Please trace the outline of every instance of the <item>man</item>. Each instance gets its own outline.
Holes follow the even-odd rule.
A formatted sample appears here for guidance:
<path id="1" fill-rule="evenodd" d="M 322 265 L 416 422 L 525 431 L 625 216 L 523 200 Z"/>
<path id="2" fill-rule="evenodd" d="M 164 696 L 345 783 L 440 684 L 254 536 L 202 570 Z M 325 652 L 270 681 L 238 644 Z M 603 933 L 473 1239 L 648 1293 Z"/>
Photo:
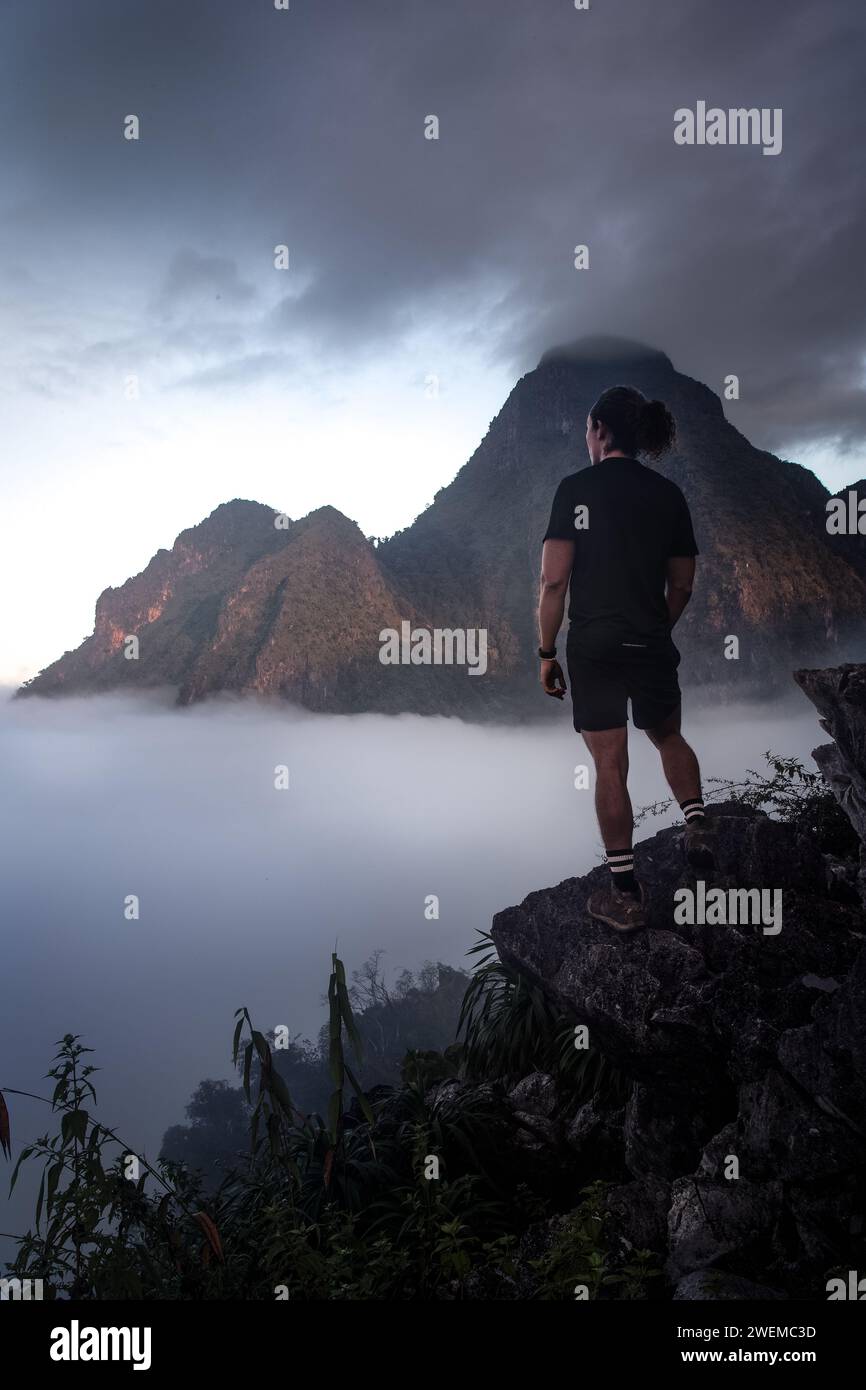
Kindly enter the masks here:
<path id="1" fill-rule="evenodd" d="M 685 816 L 684 845 L 688 861 L 701 869 L 713 867 L 712 834 L 705 817 L 697 757 L 680 732 L 681 695 L 677 674 L 680 656 L 670 634 L 691 596 L 698 551 L 687 504 L 679 487 L 636 460 L 639 452 L 657 456 L 673 443 L 675 422 L 663 402 L 649 401 L 633 387 L 618 386 L 604 392 L 587 416 L 586 440 L 591 466 L 564 478 L 557 491 L 543 545 L 539 622 L 542 689 L 560 700 L 567 689 L 554 644 L 563 619 L 566 589 L 570 590 L 567 664 L 572 690 L 575 729 L 581 733 L 593 759 L 596 773 L 595 805 L 610 872 L 607 886 L 589 897 L 589 914 L 620 932 L 632 932 L 646 926 L 645 896 L 634 875 L 632 808 L 628 792 L 627 701 L 631 700 L 633 720 L 659 750 L 665 777 Z"/>

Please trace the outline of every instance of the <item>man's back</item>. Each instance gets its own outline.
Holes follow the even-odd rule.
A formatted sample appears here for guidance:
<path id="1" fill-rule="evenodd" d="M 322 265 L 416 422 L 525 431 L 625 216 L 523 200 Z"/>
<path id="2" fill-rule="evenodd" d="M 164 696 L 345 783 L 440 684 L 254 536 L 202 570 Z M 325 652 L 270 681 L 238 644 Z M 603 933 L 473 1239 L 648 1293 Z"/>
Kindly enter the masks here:
<path id="1" fill-rule="evenodd" d="M 635 728 L 644 730 L 660 753 L 666 778 L 686 820 L 683 843 L 689 865 L 705 870 L 714 866 L 711 832 L 706 826 L 697 758 L 681 734 L 682 695 L 677 674 L 681 656 L 671 633 L 691 597 L 697 551 L 687 504 L 678 486 L 636 461 L 641 452 L 655 459 L 673 446 L 677 423 L 663 400 L 648 400 L 635 386 L 619 385 L 604 390 L 586 416 L 586 442 L 590 466 L 564 479 L 557 491 L 543 547 L 538 615 L 540 682 L 546 695 L 562 700 L 567 688 L 555 646 L 564 615 L 566 587 L 570 588 L 570 624 L 565 654 L 572 696 L 573 722 L 593 758 L 596 776 L 594 799 L 609 870 L 608 883 L 591 894 L 586 904 L 590 917 L 625 935 L 647 926 L 647 901 L 635 873 L 633 846 L 634 817 L 627 786 L 629 709 Z"/>
<path id="2" fill-rule="evenodd" d="M 698 553 L 686 500 L 677 485 L 632 458 L 614 456 L 567 476 L 558 487 L 545 539 L 572 540 L 576 546 L 570 583 L 569 640 L 588 655 L 608 656 L 629 651 L 628 643 L 656 645 L 669 639 L 669 621 L 665 595 L 666 564 L 670 556 L 693 556 Z"/>

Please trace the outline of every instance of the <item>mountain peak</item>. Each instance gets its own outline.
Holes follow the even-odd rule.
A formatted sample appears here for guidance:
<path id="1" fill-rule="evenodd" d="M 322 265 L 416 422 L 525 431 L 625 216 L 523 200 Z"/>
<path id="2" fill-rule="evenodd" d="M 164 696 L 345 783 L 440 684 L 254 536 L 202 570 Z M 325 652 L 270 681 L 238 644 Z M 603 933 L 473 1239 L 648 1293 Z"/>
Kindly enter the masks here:
<path id="1" fill-rule="evenodd" d="M 639 341 L 610 335 L 590 335 L 545 351 L 539 361 L 538 367 L 559 363 L 569 363 L 616 364 L 629 365 L 651 361 L 673 370 L 672 363 L 665 353 Z"/>
<path id="2" fill-rule="evenodd" d="M 338 539 L 344 542 L 355 541 L 366 542 L 362 532 L 356 522 L 331 504 L 324 504 L 307 513 L 295 526 L 301 534 L 310 532 L 322 537 Z"/>
<path id="3" fill-rule="evenodd" d="M 353 526 L 357 524 L 338 508 L 330 504 L 324 504 L 315 508 L 305 515 L 304 520 L 318 520 L 330 522 L 337 525 L 348 524 Z"/>
<path id="4" fill-rule="evenodd" d="M 257 501 L 239 498 L 234 498 L 218 505 L 201 521 L 186 530 L 196 530 L 209 527 L 246 526 L 264 523 L 271 525 L 275 509 Z"/>

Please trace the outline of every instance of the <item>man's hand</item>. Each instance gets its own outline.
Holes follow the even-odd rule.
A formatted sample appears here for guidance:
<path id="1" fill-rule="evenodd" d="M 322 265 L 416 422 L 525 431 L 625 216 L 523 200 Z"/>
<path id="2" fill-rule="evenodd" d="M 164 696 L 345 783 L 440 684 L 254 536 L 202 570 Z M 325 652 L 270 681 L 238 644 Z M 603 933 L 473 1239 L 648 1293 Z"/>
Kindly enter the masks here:
<path id="1" fill-rule="evenodd" d="M 541 661 L 540 680 L 545 693 L 559 700 L 563 699 L 566 689 L 566 685 L 561 665 L 554 659 Z"/>

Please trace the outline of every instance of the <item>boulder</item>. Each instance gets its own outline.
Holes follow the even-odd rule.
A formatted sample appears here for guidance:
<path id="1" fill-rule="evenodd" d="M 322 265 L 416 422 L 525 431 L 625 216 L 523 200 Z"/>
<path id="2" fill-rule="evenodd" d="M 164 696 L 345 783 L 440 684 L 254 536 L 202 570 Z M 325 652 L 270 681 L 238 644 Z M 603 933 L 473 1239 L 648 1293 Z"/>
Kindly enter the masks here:
<path id="1" fill-rule="evenodd" d="M 863 839 L 866 835 L 866 665 L 829 671 L 800 671 L 795 678 L 815 703 L 835 743 L 814 756 L 861 841 L 861 862 L 857 863 L 855 839 L 839 816 L 844 844 L 829 855 L 809 819 L 782 821 L 735 800 L 709 809 L 717 837 L 717 865 L 706 885 L 724 889 L 756 888 L 781 893 L 781 931 L 765 931 L 766 922 L 729 919 L 726 925 L 684 924 L 675 910 L 679 888 L 699 889 L 699 878 L 684 860 L 679 829 L 666 829 L 635 847 L 635 872 L 647 891 L 649 927 L 625 938 L 587 916 L 587 899 L 608 872 L 602 867 L 537 893 L 494 917 L 492 936 L 501 960 L 539 985 L 570 1023 L 587 1025 L 590 1044 L 631 1084 L 625 1105 L 587 1099 L 567 1121 L 566 1142 L 582 1175 L 614 1179 L 605 1196 L 607 1238 L 618 1255 L 647 1248 L 663 1258 L 670 1295 L 677 1299 L 823 1298 L 828 1271 L 866 1265 L 862 1212 L 866 1209 L 866 931 Z M 534 1072 L 508 1096 L 515 1114 L 536 1124 L 539 1148 L 552 1143 L 558 1108 L 568 1109 L 550 1077 Z"/>
<path id="2" fill-rule="evenodd" d="M 797 670 L 793 677 L 819 711 L 821 725 L 834 741 L 830 744 L 821 745 L 812 752 L 827 783 L 851 821 L 862 845 L 859 884 L 861 899 L 866 905 L 866 664 L 846 664 L 835 668 Z"/>

